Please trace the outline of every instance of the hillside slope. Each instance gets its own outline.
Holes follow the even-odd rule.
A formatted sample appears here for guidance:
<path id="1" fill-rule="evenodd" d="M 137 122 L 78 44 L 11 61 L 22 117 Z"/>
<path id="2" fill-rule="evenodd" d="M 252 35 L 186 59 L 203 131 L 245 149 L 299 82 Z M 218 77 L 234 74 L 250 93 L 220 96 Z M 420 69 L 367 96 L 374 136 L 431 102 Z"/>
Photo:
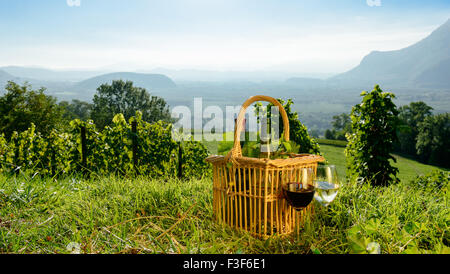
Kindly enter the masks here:
<path id="1" fill-rule="evenodd" d="M 27 78 L 34 79 L 41 81 L 62 82 L 70 81 L 71 82 L 77 82 L 106 73 L 105 72 L 95 71 L 85 70 L 87 71 L 77 70 L 55 70 L 44 68 L 31 67 L 9 66 L 5 67 L 0 67 L 0 71 L 1 70 L 8 73 L 8 74 L 23 78 Z"/>
<path id="2" fill-rule="evenodd" d="M 22 82 L 23 79 L 20 78 L 12 75 L 2 70 L 0 70 L 0 95 L 4 89 L 4 88 L 8 81 Z"/>
<path id="3" fill-rule="evenodd" d="M 385 85 L 390 84 L 405 86 L 430 87 L 448 87 L 450 81 L 448 76 L 450 72 L 450 19 L 445 24 L 441 26 L 424 39 L 415 44 L 403 49 L 385 52 L 375 51 L 364 57 L 359 66 L 345 73 L 329 79 L 346 83 L 351 83 L 372 84 L 377 83 Z"/>
<path id="4" fill-rule="evenodd" d="M 397 155 L 392 155 L 396 158 L 397 162 L 392 164 L 400 169 L 399 170 L 398 178 L 403 182 L 407 182 L 413 180 L 417 176 L 426 174 L 430 172 L 435 169 L 442 170 L 447 170 L 447 169 L 435 166 L 424 164 L 419 162 L 415 160 L 410 159 Z M 320 148 L 323 155 L 329 162 L 329 164 L 335 165 L 339 174 L 343 179 L 346 175 L 346 157 L 344 153 L 345 148 L 331 145 L 320 144 Z"/>

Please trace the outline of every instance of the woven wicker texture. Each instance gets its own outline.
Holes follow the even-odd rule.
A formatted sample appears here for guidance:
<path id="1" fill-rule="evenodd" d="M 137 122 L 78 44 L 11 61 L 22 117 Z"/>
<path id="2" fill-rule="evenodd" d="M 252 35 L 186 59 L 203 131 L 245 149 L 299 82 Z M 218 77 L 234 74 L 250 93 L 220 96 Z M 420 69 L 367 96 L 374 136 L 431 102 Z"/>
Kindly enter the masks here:
<path id="1" fill-rule="evenodd" d="M 220 221 L 238 229 L 245 230 L 258 237 L 264 238 L 274 235 L 288 235 L 300 227 L 306 217 L 314 212 L 312 204 L 299 212 L 289 205 L 283 196 L 282 187 L 289 182 L 302 182 L 302 169 L 311 168 L 316 172 L 318 162 L 324 161 L 324 157 L 308 154 L 290 154 L 288 159 L 276 159 L 252 158 L 242 156 L 242 149 L 239 142 L 246 110 L 251 104 L 257 101 L 266 101 L 278 106 L 283 120 L 285 140 L 289 140 L 289 121 L 285 110 L 277 100 L 267 96 L 259 95 L 252 97 L 245 101 L 241 108 L 236 124 L 233 149 L 225 156 L 212 155 L 205 160 L 213 164 L 213 208 L 215 217 Z"/>

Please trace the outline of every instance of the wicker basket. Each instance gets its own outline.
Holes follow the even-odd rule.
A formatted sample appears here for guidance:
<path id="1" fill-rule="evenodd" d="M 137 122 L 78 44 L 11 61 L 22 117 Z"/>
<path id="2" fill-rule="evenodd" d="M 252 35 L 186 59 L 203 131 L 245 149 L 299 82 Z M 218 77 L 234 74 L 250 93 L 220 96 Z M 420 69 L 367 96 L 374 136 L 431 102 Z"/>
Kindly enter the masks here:
<path id="1" fill-rule="evenodd" d="M 289 182 L 301 182 L 301 172 L 303 168 L 313 168 L 316 173 L 318 162 L 326 160 L 321 156 L 306 154 L 290 154 L 288 159 L 266 159 L 243 157 L 239 139 L 246 111 L 251 104 L 257 101 L 267 101 L 279 107 L 283 119 L 285 140 L 289 140 L 289 122 L 286 112 L 281 104 L 275 99 L 271 97 L 258 95 L 250 98 L 243 104 L 237 120 L 234 137 L 234 146 L 226 156 L 210 156 L 205 160 L 213 164 L 213 208 L 216 219 L 233 227 L 250 232 L 254 236 L 264 238 L 274 235 L 287 235 L 294 232 L 295 228 L 300 226 L 306 216 L 312 213 L 313 209 L 311 205 L 299 212 L 294 210 L 283 197 L 282 186 Z"/>

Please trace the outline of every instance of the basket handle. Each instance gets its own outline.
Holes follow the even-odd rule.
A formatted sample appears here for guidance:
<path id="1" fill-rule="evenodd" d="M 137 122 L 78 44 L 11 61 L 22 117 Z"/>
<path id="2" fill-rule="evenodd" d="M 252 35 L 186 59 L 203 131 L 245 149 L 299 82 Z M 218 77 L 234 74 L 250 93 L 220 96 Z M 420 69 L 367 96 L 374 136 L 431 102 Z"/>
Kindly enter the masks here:
<path id="1" fill-rule="evenodd" d="M 232 149 L 227 156 L 227 158 L 232 157 L 238 157 L 242 156 L 242 152 L 239 139 L 242 129 L 242 125 L 245 117 L 246 109 L 253 103 L 257 101 L 265 101 L 273 104 L 276 106 L 278 106 L 283 120 L 284 128 L 284 136 L 286 141 L 289 141 L 289 122 L 287 114 L 284 108 L 279 101 L 271 97 L 262 95 L 257 95 L 251 97 L 245 101 L 241 108 L 236 124 L 234 138 L 234 145 Z"/>

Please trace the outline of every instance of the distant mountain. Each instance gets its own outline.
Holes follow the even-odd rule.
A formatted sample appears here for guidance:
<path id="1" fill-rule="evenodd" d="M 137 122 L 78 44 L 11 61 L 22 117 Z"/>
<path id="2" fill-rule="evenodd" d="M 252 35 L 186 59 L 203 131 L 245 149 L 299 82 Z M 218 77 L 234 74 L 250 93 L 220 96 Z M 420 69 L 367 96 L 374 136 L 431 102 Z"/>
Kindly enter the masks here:
<path id="1" fill-rule="evenodd" d="M 132 81 L 135 86 L 145 88 L 151 92 L 152 89 L 169 88 L 177 87 L 176 86 L 175 82 L 167 76 L 160 74 L 150 74 L 127 72 L 119 72 L 115 73 L 111 73 L 102 75 L 85 80 L 78 83 L 73 86 L 72 89 L 77 90 L 89 90 L 94 91 L 101 85 L 106 83 L 111 84 L 113 80 L 117 80 Z"/>
<path id="2" fill-rule="evenodd" d="M 2 70 L 0 70 L 0 92 L 4 88 L 8 81 L 13 81 L 20 82 L 23 80 L 18 77 L 16 77 Z"/>
<path id="3" fill-rule="evenodd" d="M 79 82 L 42 80 L 42 78 L 32 78 L 18 77 L 2 70 L 0 70 L 0 93 L 2 93 L 7 82 L 11 80 L 19 84 L 27 82 L 34 88 L 46 87 L 48 94 L 53 95 L 63 100 L 69 100 L 74 98 L 89 101 L 100 85 L 107 83 L 111 84 L 113 80 L 128 80 L 133 82 L 134 86 L 145 88 L 151 93 L 165 89 L 177 87 L 173 80 L 166 76 L 161 74 L 149 74 L 126 72 L 121 72 L 105 74 L 87 79 Z M 27 69 L 23 70 L 18 67 L 9 67 L 9 70 L 14 70 L 17 72 L 22 72 L 21 75 L 25 76 L 24 71 L 28 71 L 28 73 L 38 73 L 39 69 L 33 72 Z M 43 69 L 39 72 L 46 73 L 52 70 L 50 70 Z"/>
<path id="4" fill-rule="evenodd" d="M 77 82 L 106 73 L 103 71 L 94 71 L 60 70 L 54 70 L 43 68 L 31 67 L 9 66 L 4 67 L 0 67 L 0 69 L 10 74 L 18 77 L 25 78 L 37 79 L 41 81 L 51 81 L 64 82 L 64 81 Z"/>
<path id="5" fill-rule="evenodd" d="M 7 80 L 11 78 L 13 78 L 13 76 L 2 70 L 0 70 L 0 80 Z"/>
<path id="6" fill-rule="evenodd" d="M 377 84 L 386 85 L 424 87 L 431 87 L 435 88 L 450 87 L 450 19 L 445 24 L 441 26 L 424 39 L 413 45 L 403 49 L 385 52 L 375 51 L 364 57 L 359 66 L 345 73 L 335 76 L 329 80 L 336 81 L 343 85 L 352 84 L 368 84 L 372 85 Z"/>

